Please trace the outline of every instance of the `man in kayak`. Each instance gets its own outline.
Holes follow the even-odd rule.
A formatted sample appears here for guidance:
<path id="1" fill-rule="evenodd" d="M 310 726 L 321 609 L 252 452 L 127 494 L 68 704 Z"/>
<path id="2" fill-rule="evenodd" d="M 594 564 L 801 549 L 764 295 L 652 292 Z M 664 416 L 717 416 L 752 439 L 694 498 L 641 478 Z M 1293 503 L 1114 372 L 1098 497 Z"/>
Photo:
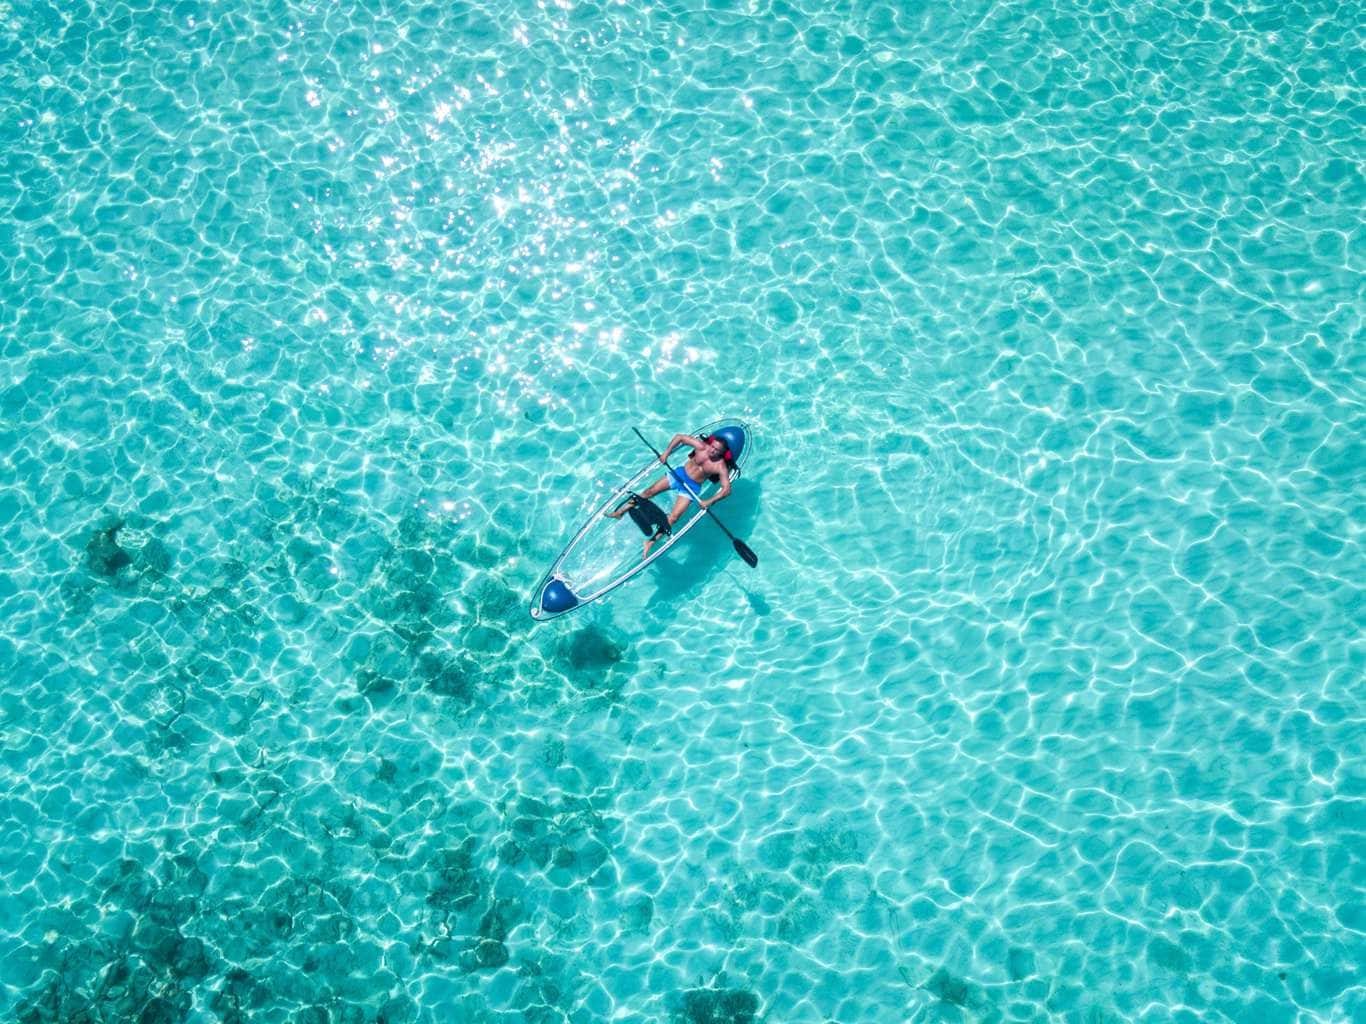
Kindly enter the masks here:
<path id="1" fill-rule="evenodd" d="M 660 457 L 660 461 L 666 463 L 669 456 L 679 446 L 686 445 L 692 448 L 692 453 L 682 466 L 673 468 L 638 496 L 643 499 L 649 499 L 669 489 L 679 493 L 667 518 L 669 528 L 676 524 L 691 502 L 696 502 L 701 509 L 725 498 L 731 493 L 730 470 L 735 464 L 735 457 L 723 439 L 716 435 L 700 438 L 676 433 Z M 705 500 L 700 497 L 701 488 L 708 482 L 718 482 L 720 487 L 718 493 Z M 604 514 L 609 518 L 620 519 L 630 506 L 635 497 L 615 510 Z M 661 530 L 644 542 L 643 558 L 648 555 L 651 548 L 665 531 Z"/>

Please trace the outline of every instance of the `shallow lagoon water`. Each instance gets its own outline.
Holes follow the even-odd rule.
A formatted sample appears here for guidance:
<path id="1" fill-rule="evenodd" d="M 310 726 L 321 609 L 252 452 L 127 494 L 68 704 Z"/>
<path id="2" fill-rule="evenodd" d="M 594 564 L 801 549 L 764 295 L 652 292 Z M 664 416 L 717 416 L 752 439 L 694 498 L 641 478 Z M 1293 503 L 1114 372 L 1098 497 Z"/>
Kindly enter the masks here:
<path id="1" fill-rule="evenodd" d="M 1363 347 L 1362 25 L 1353 5 L 624 3 L 0 5 L 0 454 L 0 610 L 0 1013 L 18 1021 L 866 1022 L 871 1021 L 1349 1021 L 1366 1014 L 1366 758 L 1362 691 Z M 552 626 L 532 627 L 528 592 L 581 516 L 642 457 L 630 424 L 654 437 L 726 414 L 757 425 L 754 469 L 718 511 L 761 557 L 751 572 L 704 523 L 640 582 Z"/>

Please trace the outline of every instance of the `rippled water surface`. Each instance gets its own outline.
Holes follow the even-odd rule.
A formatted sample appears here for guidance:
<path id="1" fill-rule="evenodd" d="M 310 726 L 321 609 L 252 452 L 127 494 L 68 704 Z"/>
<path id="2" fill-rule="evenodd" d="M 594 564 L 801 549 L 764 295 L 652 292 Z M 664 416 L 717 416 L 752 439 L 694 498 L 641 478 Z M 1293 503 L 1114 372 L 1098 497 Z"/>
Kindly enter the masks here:
<path id="1" fill-rule="evenodd" d="M 0 1016 L 15 1021 L 763 1024 L 922 1022 L 1344 1022 L 1366 1018 L 1366 712 L 1363 700 L 1363 309 L 1363 21 L 1354 3 L 645 3 L 23 2 L 0 3 L 0 670 Z M 531 588 L 587 511 L 648 456 L 628 427 L 655 438 L 727 415 L 756 426 L 752 466 L 718 513 L 761 559 L 750 571 L 708 523 L 613 598 L 541 627 L 527 616 Z"/>

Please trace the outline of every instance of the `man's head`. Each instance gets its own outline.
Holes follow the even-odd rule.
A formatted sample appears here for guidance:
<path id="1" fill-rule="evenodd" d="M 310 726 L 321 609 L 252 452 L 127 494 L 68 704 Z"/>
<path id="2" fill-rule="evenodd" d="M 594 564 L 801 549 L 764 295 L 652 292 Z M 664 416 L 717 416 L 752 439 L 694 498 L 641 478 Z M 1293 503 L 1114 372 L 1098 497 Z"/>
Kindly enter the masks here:
<path id="1" fill-rule="evenodd" d="M 733 456 L 724 440 L 714 434 L 707 436 L 704 440 L 710 457 L 717 460 L 723 460 L 729 463 L 733 462 Z"/>

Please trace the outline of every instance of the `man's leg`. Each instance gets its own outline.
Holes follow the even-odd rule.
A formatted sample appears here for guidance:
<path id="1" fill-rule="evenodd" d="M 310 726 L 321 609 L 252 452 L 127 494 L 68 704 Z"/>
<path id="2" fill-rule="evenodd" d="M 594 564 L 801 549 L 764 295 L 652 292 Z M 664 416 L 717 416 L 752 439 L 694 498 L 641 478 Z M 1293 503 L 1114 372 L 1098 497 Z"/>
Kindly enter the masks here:
<path id="1" fill-rule="evenodd" d="M 675 502 L 668 516 L 668 521 L 671 529 L 686 511 L 691 499 L 685 496 L 680 496 Z M 644 543 L 643 557 L 648 556 L 651 547 L 658 538 L 648 538 Z"/>
<path id="2" fill-rule="evenodd" d="M 641 498 L 649 499 L 668 489 L 670 485 L 667 476 L 659 479 L 638 496 Z M 603 514 L 608 518 L 619 519 L 624 515 L 629 503 L 629 498 L 627 503 L 624 503 L 615 510 Z"/>

